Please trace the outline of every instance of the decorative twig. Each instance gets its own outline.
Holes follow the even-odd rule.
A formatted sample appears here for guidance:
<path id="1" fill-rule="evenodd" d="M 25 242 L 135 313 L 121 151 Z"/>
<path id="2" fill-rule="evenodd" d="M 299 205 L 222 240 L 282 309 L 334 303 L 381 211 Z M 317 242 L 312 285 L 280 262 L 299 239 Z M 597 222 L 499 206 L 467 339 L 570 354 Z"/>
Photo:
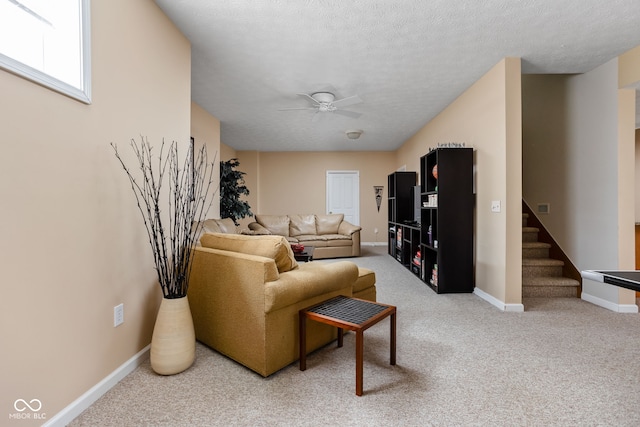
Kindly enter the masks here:
<path id="1" fill-rule="evenodd" d="M 215 191 L 210 194 L 213 182 L 213 172 L 215 160 L 209 164 L 205 147 L 200 148 L 196 158 L 193 151 L 185 159 L 181 169 L 176 142 L 171 143 L 165 156 L 165 144 L 163 140 L 155 169 L 153 161 L 152 148 L 147 139 L 143 138 L 139 145 L 132 138 L 131 145 L 138 162 L 140 174 L 138 181 L 121 157 L 115 144 L 111 143 L 117 158 L 127 175 L 142 217 L 154 258 L 154 263 L 160 285 L 164 298 L 180 298 L 186 296 L 195 241 L 203 226 L 202 222 L 212 203 Z M 163 194 L 162 188 L 167 172 L 169 174 L 168 205 L 160 199 Z M 168 207 L 169 227 L 163 225 L 163 215 L 162 206 Z"/>

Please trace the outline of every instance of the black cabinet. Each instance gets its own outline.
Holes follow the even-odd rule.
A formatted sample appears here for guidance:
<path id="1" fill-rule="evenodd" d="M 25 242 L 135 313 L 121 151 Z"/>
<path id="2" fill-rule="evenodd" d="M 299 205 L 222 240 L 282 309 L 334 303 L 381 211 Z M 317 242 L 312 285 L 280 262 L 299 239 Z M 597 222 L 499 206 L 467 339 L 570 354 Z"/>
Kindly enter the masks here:
<path id="1" fill-rule="evenodd" d="M 473 215 L 474 206 L 473 185 L 473 148 L 437 148 L 420 159 L 421 211 L 421 268 L 422 278 L 436 293 L 453 293 L 474 292 L 474 265 L 473 258 L 474 244 Z"/>
<path id="2" fill-rule="evenodd" d="M 409 254 L 410 247 L 414 247 L 418 250 L 420 239 L 419 228 L 413 227 L 418 231 L 410 232 L 405 232 L 403 227 L 413 220 L 414 214 L 414 207 L 412 191 L 414 186 L 416 186 L 417 176 L 416 172 L 406 172 L 394 172 L 388 176 L 388 253 L 402 263 L 406 264 Z M 408 245 L 404 244 L 407 239 L 410 243 Z M 416 240 L 413 244 L 412 238 Z"/>

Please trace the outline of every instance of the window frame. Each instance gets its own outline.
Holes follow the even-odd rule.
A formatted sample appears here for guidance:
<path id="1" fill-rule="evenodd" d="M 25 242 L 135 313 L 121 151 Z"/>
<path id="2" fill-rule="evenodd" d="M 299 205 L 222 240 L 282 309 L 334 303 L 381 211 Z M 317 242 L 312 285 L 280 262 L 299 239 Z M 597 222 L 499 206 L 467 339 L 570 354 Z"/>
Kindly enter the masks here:
<path id="1" fill-rule="evenodd" d="M 0 52 L 0 68 L 55 91 L 84 103 L 91 104 L 91 42 L 90 19 L 90 0 L 79 0 L 80 4 L 80 20 L 79 24 L 80 40 L 81 45 L 79 50 L 81 69 L 81 83 L 79 88 L 56 78 L 42 71 L 25 64 Z"/>

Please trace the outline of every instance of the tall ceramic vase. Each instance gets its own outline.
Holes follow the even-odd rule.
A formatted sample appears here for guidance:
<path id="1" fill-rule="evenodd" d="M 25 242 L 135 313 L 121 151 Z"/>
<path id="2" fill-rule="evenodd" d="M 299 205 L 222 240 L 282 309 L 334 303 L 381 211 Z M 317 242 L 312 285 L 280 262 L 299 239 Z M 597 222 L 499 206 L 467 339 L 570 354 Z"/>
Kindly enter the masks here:
<path id="1" fill-rule="evenodd" d="M 163 375 L 172 375 L 182 372 L 191 366 L 195 358 L 195 334 L 193 322 L 187 296 L 181 298 L 171 299 L 164 298 L 161 303 L 154 328 L 152 338 L 150 354 L 151 367 L 157 373 Z"/>

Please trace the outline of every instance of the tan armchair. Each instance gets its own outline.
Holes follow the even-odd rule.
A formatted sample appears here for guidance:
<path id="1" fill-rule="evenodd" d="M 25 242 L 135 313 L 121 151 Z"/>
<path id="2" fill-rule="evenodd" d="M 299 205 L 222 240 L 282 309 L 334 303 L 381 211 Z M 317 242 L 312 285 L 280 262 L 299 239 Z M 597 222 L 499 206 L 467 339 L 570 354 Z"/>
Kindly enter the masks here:
<path id="1" fill-rule="evenodd" d="M 233 234 L 205 234 L 195 251 L 188 293 L 197 339 L 208 346 L 246 366 L 263 376 L 267 376 L 298 360 L 298 310 L 338 295 L 352 296 L 354 284 L 359 281 L 359 292 L 375 299 L 375 279 L 369 270 L 367 278 L 358 279 L 361 272 L 354 263 L 346 261 L 329 263 L 313 262 L 298 264 L 295 260 L 289 244 L 285 238 L 280 236 L 249 236 Z M 337 338 L 336 329 L 316 322 L 310 322 L 308 327 L 307 351 L 312 351 Z"/>

